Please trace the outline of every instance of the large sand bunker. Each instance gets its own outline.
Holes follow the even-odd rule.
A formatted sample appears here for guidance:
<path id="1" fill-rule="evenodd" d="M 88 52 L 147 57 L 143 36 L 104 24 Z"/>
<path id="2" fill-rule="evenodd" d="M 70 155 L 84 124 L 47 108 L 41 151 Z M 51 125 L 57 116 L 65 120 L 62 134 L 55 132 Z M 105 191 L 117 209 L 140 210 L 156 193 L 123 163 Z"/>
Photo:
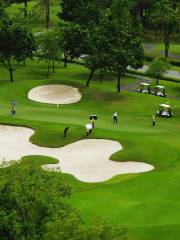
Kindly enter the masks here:
<path id="1" fill-rule="evenodd" d="M 58 104 L 69 104 L 77 102 L 81 100 L 81 95 L 78 89 L 70 86 L 64 85 L 45 85 L 37 87 L 29 91 L 28 96 L 28 98 L 34 101 L 41 102 L 41 103 Z"/>
<path id="2" fill-rule="evenodd" d="M 112 177 L 119 174 L 132 173 L 137 173 L 149 171 L 153 170 L 153 166 L 148 164 L 136 162 L 115 162 L 108 159 L 114 153 L 118 151 L 123 150 L 121 144 L 116 141 L 107 140 L 101 139 L 91 139 L 83 140 L 73 143 L 61 148 L 46 148 L 37 146 L 29 142 L 29 138 L 35 133 L 32 129 L 22 127 L 6 126 L 0 125 L 0 164 L 2 161 L 19 160 L 21 157 L 29 155 L 40 155 L 49 156 L 55 158 L 59 160 L 59 164 L 50 164 L 43 167 L 46 169 L 52 169 L 56 170 L 60 168 L 62 172 L 67 173 L 73 174 L 76 178 L 82 181 L 89 182 L 98 182 L 110 179 Z"/>

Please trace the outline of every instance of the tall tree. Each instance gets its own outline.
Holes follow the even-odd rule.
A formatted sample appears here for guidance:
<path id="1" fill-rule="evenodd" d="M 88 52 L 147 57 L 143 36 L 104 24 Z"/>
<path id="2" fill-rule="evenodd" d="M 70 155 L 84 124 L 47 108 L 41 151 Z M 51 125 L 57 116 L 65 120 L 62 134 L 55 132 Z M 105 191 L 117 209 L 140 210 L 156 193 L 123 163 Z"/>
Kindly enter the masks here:
<path id="1" fill-rule="evenodd" d="M 63 20 L 69 22 L 82 25 L 88 25 L 92 23 L 93 22 L 98 22 L 100 14 L 100 3 L 98 3 L 98 0 L 73 0 L 65 1 L 67 0 L 62 0 L 61 3 L 61 7 L 62 11 L 59 13 L 59 17 Z"/>
<path id="2" fill-rule="evenodd" d="M 26 27 L 26 26 L 18 22 L 12 21 L 8 21 L 7 19 L 0 27 L 0 60 L 4 66 L 9 72 L 10 76 L 10 81 L 12 82 L 14 81 L 13 77 L 13 73 L 16 69 L 18 67 L 17 63 L 23 61 L 27 58 L 32 58 L 33 54 L 33 52 L 35 49 L 35 40 L 33 35 Z"/>
<path id="3" fill-rule="evenodd" d="M 58 34 L 57 29 L 53 29 L 51 30 L 46 31 L 48 32 L 44 32 L 38 37 L 39 47 L 37 51 L 38 55 L 42 58 L 48 61 L 47 79 L 49 77 L 50 67 L 51 61 L 52 63 L 53 72 L 55 72 L 55 61 L 59 61 L 61 60 L 62 52 L 61 47 L 60 49 Z"/>
<path id="4" fill-rule="evenodd" d="M 15 0 L 16 3 L 23 3 L 24 5 L 24 17 L 26 18 L 28 15 L 28 0 Z"/>
<path id="5" fill-rule="evenodd" d="M 7 4 L 4 0 L 0 0 L 0 23 L 2 23 L 3 19 L 5 19 L 7 15 L 6 14 L 5 7 L 6 9 Z"/>
<path id="6" fill-rule="evenodd" d="M 67 61 L 68 57 L 71 59 L 78 59 L 82 55 L 86 53 L 86 49 L 88 48 L 86 38 L 87 40 L 87 31 L 85 28 L 78 24 L 70 23 L 62 23 L 64 24 L 60 24 L 59 29 L 60 34 L 59 35 L 59 43 L 64 53 L 64 64 L 65 68 L 67 65 Z"/>
<path id="7" fill-rule="evenodd" d="M 167 70 L 169 66 L 167 60 L 167 59 L 160 57 L 156 57 L 158 58 L 155 58 L 150 66 L 146 72 L 147 74 L 156 80 L 156 85 L 160 84 L 159 83 L 159 79 L 162 78 L 163 74 L 166 73 L 166 69 Z"/>
<path id="8" fill-rule="evenodd" d="M 158 28 L 163 30 L 164 32 L 164 37 L 165 53 L 165 57 L 168 57 L 169 53 L 170 43 L 170 35 L 177 25 L 178 21 L 178 16 L 176 7 L 174 10 L 172 2 L 168 0 L 159 0 L 153 2 L 152 6 L 149 11 L 149 19 L 152 24 Z"/>
<path id="9" fill-rule="evenodd" d="M 85 86 L 89 86 L 91 80 L 95 71 L 98 69 L 103 69 L 105 68 L 114 71 L 117 75 L 117 90 L 119 93 L 121 89 L 120 82 L 122 77 L 125 73 L 129 65 L 135 68 L 142 67 L 143 63 L 143 49 L 141 41 L 142 40 L 137 37 L 137 33 L 133 29 L 130 23 L 126 22 L 124 25 L 124 21 L 118 19 L 116 14 L 115 17 L 112 15 L 105 14 L 105 17 L 101 19 L 100 24 L 94 28 L 89 35 L 89 51 L 85 59 L 86 66 L 91 70 L 90 75 Z"/>
<path id="10" fill-rule="evenodd" d="M 38 4 L 44 9 L 45 9 L 45 17 L 46 27 L 48 30 L 50 23 L 50 8 L 51 0 L 38 0 Z"/>

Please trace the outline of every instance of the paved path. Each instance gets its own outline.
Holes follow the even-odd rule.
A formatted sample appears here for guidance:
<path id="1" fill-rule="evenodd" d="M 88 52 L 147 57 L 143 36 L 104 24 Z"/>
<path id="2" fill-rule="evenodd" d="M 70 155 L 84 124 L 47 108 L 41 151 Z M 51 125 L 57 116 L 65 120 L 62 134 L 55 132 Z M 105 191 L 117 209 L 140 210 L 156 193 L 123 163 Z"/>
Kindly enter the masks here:
<path id="1" fill-rule="evenodd" d="M 132 77 L 136 79 L 137 81 L 135 83 L 131 83 L 127 85 L 121 87 L 122 90 L 133 92 L 137 91 L 137 89 L 141 82 L 142 83 L 150 83 L 151 79 L 147 77 L 139 75 L 131 74 L 125 74 L 129 77 Z"/>
<path id="2" fill-rule="evenodd" d="M 131 92 L 137 92 L 138 86 L 139 88 L 140 83 L 149 83 L 153 80 L 149 78 L 148 77 L 134 74 L 127 74 L 125 75 L 131 77 L 136 78 L 137 81 L 135 83 L 131 83 L 127 85 L 121 87 L 121 90 L 123 90 Z M 178 97 L 173 96 L 169 96 L 167 97 L 172 99 L 179 100 L 180 100 L 180 98 Z"/>
<path id="3" fill-rule="evenodd" d="M 157 44 L 155 43 L 144 43 L 144 47 L 147 52 L 150 53 L 152 54 L 150 55 L 154 55 L 152 53 L 164 56 L 164 50 L 159 50 L 157 49 L 156 51 L 156 48 Z M 171 44 L 170 46 L 169 57 L 176 59 L 180 59 L 180 55 L 177 53 L 175 53 L 171 52 Z"/>
<path id="4" fill-rule="evenodd" d="M 169 77 L 175 77 L 180 79 L 180 72 L 172 70 L 167 70 L 165 74 L 164 75 L 164 76 Z M 141 72 L 145 73 L 149 67 L 150 66 L 144 65 L 143 67 L 138 69 L 137 72 Z M 130 67 L 129 69 L 131 69 Z"/>

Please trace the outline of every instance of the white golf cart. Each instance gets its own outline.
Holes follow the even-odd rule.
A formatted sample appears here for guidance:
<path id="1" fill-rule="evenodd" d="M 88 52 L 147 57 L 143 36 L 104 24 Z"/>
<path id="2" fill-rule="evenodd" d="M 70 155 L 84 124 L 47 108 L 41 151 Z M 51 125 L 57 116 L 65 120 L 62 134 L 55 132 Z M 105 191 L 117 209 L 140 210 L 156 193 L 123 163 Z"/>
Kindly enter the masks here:
<path id="1" fill-rule="evenodd" d="M 157 116 L 164 117 L 172 117 L 172 115 L 171 106 L 167 104 L 160 104 L 159 109 L 157 112 Z"/>
<path id="2" fill-rule="evenodd" d="M 150 94 L 151 92 L 150 88 L 150 84 L 146 83 L 140 83 L 140 85 L 138 89 L 138 92 L 141 93 Z"/>
<path id="3" fill-rule="evenodd" d="M 153 93 L 155 96 L 166 97 L 166 93 L 165 88 L 164 86 L 156 85 L 154 88 L 154 92 Z"/>

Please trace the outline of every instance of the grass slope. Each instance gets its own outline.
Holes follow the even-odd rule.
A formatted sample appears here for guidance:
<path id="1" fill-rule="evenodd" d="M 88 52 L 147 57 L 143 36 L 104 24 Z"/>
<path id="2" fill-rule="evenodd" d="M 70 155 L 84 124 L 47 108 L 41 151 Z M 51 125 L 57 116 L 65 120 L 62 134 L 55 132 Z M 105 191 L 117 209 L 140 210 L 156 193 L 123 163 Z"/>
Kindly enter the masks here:
<path id="1" fill-rule="evenodd" d="M 116 83 L 114 75 L 107 74 L 102 84 L 99 81 L 99 73 L 96 74 L 90 87 L 85 89 L 84 85 L 89 73 L 87 69 L 82 66 L 70 64 L 66 70 L 61 64 L 57 65 L 56 73 L 51 75 L 49 80 L 45 79 L 46 71 L 46 63 L 35 61 L 27 61 L 26 66 L 16 70 L 15 77 L 16 82 L 12 83 L 8 82 L 8 76 L 6 71 L 1 67 L 0 84 L 0 123 L 27 126 L 36 130 L 30 141 L 41 146 L 58 147 L 85 138 L 85 131 L 84 126 L 88 121 L 89 114 L 95 113 L 99 116 L 93 136 L 93 138 L 105 138 L 119 141 L 124 147 L 123 151 L 114 154 L 111 158 L 115 161 L 141 161 L 155 165 L 155 170 L 151 172 L 140 174 L 119 175 L 106 182 L 91 184 L 80 182 L 70 175 L 64 173 L 64 179 L 73 187 L 74 191 L 73 197 L 69 200 L 73 206 L 80 208 L 84 217 L 87 222 L 96 216 L 101 216 L 109 219 L 114 223 L 125 226 L 129 228 L 132 239 L 137 240 L 157 240 L 161 239 L 174 240 L 178 239 L 180 219 L 179 217 L 180 207 L 179 199 L 180 199 L 179 183 L 180 179 L 180 140 L 179 136 L 180 126 L 180 114 L 179 101 L 174 99 L 167 99 L 135 93 L 125 92 L 118 94 L 115 92 Z M 69 105 L 63 105 L 58 109 L 53 105 L 37 103 L 27 99 L 27 94 L 30 89 L 36 86 L 50 83 L 61 83 L 75 86 L 79 88 L 83 96 L 81 102 Z M 169 101 L 173 108 L 174 116 L 172 119 L 157 119 L 157 125 L 154 129 L 151 125 L 151 115 L 156 112 L 159 104 L 168 101 Z M 179 96 L 179 83 L 163 82 L 171 95 Z M 47 162 L 55 161 L 45 157 L 30 156 L 26 162 L 31 164 L 35 161 L 38 166 Z M 17 100 L 17 117 L 13 118 L 9 115 L 11 101 Z M 112 115 L 114 111 L 119 111 L 119 125 L 115 127 L 112 123 Z M 70 133 L 67 140 L 63 140 L 63 130 L 66 125 L 70 126 Z M 122 85 L 124 86 L 130 83 L 136 83 L 138 79 L 132 78 L 126 78 L 122 80 Z"/>

